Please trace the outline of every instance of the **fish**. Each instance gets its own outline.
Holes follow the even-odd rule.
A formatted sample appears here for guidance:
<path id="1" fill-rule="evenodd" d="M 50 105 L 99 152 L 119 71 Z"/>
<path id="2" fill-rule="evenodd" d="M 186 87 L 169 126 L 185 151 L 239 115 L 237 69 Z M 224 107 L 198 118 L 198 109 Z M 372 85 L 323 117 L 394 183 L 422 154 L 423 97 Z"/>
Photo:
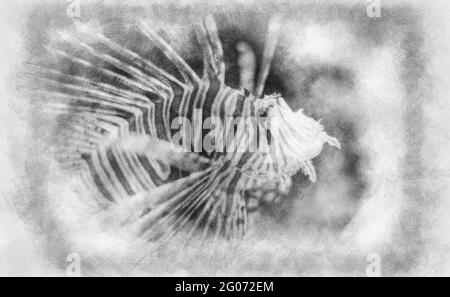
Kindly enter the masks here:
<path id="1" fill-rule="evenodd" d="M 264 62 L 258 84 L 253 90 L 231 88 L 225 84 L 226 68 L 223 49 L 214 17 L 209 15 L 197 21 L 194 29 L 203 60 L 203 72 L 200 76 L 145 20 L 136 21 L 135 28 L 144 42 L 166 60 L 170 67 L 164 68 L 153 61 L 117 42 L 85 24 L 77 23 L 75 33 L 59 32 L 58 43 L 44 46 L 50 58 L 56 62 L 49 65 L 31 65 L 32 94 L 40 99 L 42 111 L 57 115 L 59 126 L 53 142 L 53 156 L 63 170 L 84 176 L 87 189 L 96 189 L 101 197 L 98 202 L 102 208 L 115 214 L 121 224 L 132 224 L 135 236 L 148 242 L 169 240 L 181 232 L 189 237 L 243 239 L 249 228 L 249 215 L 256 210 L 261 200 L 279 201 L 288 193 L 292 183 L 292 176 L 301 171 L 314 183 L 318 178 L 312 160 L 322 152 L 324 145 L 340 148 L 339 140 L 327 134 L 321 123 L 306 115 L 303 110 L 293 111 L 280 94 L 263 95 L 263 90 L 274 49 L 274 42 L 268 42 L 269 49 L 264 53 Z M 270 40 L 275 40 L 274 32 L 283 28 L 279 24 L 270 27 Z"/>

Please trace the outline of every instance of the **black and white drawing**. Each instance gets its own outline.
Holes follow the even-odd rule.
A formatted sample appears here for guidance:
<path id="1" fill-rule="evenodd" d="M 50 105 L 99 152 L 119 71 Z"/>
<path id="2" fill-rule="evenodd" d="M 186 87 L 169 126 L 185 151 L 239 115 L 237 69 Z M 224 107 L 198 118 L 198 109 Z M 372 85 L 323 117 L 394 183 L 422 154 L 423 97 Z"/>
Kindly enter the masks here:
<path id="1" fill-rule="evenodd" d="M 0 275 L 73 276 L 442 276 L 450 274 L 449 243 L 449 205 L 450 157 L 446 156 L 450 145 L 448 89 L 450 59 L 447 49 L 450 35 L 449 6 L 445 1 L 311 1 L 140 1 L 45 1 L 5 2 L 1 58 L 2 89 L 2 199 L 0 206 Z"/>

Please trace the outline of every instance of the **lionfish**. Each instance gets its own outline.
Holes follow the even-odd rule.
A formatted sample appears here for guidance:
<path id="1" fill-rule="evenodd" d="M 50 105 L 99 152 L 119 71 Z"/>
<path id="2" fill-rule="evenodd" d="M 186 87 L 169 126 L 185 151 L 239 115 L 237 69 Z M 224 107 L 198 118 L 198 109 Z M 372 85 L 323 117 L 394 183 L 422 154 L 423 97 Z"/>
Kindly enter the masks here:
<path id="1" fill-rule="evenodd" d="M 84 24 L 76 24 L 76 34 L 60 33 L 58 44 L 45 47 L 53 58 L 57 57 L 59 62 L 52 66 L 40 65 L 32 78 L 38 82 L 32 92 L 44 101 L 43 109 L 57 114 L 58 124 L 54 153 L 56 159 L 64 170 L 85 176 L 86 189 L 95 189 L 101 198 L 97 201 L 102 208 L 119 210 L 123 220 L 134 223 L 138 231 L 138 237 L 148 241 L 167 239 L 182 232 L 190 236 L 241 239 L 248 229 L 249 215 L 258 210 L 258 202 L 270 193 L 271 201 L 281 200 L 291 187 L 291 177 L 301 170 L 314 182 L 317 175 L 311 160 L 320 154 L 325 143 L 340 148 L 338 140 L 328 135 L 321 124 L 300 111 L 294 113 L 279 94 L 262 96 L 273 46 L 264 52 L 265 66 L 256 90 L 234 89 L 226 85 L 224 55 L 216 24 L 212 16 L 207 16 L 196 22 L 195 32 L 203 57 L 203 73 L 200 77 L 191 67 L 150 25 L 143 21 L 136 26 L 141 37 L 152 45 L 171 65 L 166 69 Z M 258 126 L 267 130 L 266 134 L 257 132 L 257 139 L 276 146 L 277 154 L 270 150 L 224 150 L 193 152 L 193 144 L 175 143 L 172 122 L 179 117 L 193 120 L 195 110 L 201 110 L 204 119 L 209 117 L 241 119 L 254 118 Z M 235 143 L 246 138 L 247 129 L 238 129 L 233 125 L 218 132 L 235 131 Z M 192 129 L 204 131 L 198 141 L 202 142 L 213 127 L 206 128 L 197 123 Z M 277 119 L 277 132 L 270 124 L 271 119 Z"/>

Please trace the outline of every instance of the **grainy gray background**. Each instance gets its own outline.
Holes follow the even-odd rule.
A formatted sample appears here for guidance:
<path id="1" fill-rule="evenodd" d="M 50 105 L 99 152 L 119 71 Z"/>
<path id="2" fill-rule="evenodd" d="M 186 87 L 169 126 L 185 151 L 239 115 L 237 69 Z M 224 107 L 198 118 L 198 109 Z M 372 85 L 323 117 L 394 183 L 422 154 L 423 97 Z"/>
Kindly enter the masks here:
<path id="1" fill-rule="evenodd" d="M 239 245 L 227 253 L 220 248 L 215 255 L 195 250 L 180 252 L 177 245 L 137 267 L 126 243 L 103 230 L 95 221 L 87 220 L 86 208 L 66 181 L 53 171 L 43 149 L 53 124 L 37 114 L 31 98 L 25 97 L 17 90 L 24 61 L 33 61 L 41 57 L 39 45 L 48 43 L 53 31 L 62 30 L 73 22 L 66 14 L 67 1 L 3 1 L 0 11 L 1 27 L 0 67 L 1 79 L 1 132 L 0 275 L 66 275 L 67 254 L 80 253 L 82 260 L 82 272 L 86 275 L 127 275 L 366 275 L 367 256 L 375 253 L 381 257 L 381 275 L 450 275 L 448 231 L 450 227 L 449 173 L 450 105 L 448 101 L 449 69 L 449 3 L 443 1 L 381 1 L 381 18 L 369 18 L 366 12 L 368 1 L 334 1 L 260 2 L 242 1 L 208 4 L 185 2 L 216 14 L 228 65 L 228 83 L 235 87 L 237 74 L 235 43 L 243 40 L 252 45 L 258 57 L 261 53 L 266 24 L 272 13 L 284 13 L 285 28 L 269 79 L 266 92 L 281 92 L 293 109 L 304 108 L 315 117 L 324 119 L 324 125 L 343 142 L 344 148 L 339 154 L 327 150 L 316 162 L 320 178 L 316 185 L 308 184 L 300 175 L 295 178 L 288 213 L 280 220 L 273 218 L 261 221 Z M 147 1 L 130 1 L 125 5 L 112 1 L 82 1 L 80 21 L 103 27 L 126 41 L 129 37 L 124 31 L 129 21 L 138 17 L 154 17 L 167 28 L 184 56 L 195 62 L 198 57 L 181 37 L 187 28 L 180 14 L 190 10 L 175 4 L 160 4 L 155 12 Z M 177 26 L 167 26 L 167 20 L 178 20 Z"/>

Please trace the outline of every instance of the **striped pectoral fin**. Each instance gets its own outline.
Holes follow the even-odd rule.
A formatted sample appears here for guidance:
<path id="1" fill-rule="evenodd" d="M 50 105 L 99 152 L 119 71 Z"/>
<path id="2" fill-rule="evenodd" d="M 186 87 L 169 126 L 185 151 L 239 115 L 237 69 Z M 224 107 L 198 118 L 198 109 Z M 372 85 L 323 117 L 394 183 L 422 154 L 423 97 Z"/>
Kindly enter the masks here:
<path id="1" fill-rule="evenodd" d="M 157 187 L 145 192 L 140 193 L 130 198 L 111 205 L 106 211 L 110 216 L 114 217 L 116 222 L 119 222 L 121 226 L 132 229 L 134 234 L 139 237 L 147 233 L 152 233 L 156 225 L 160 225 L 171 213 L 176 207 L 182 201 L 189 189 L 195 188 L 209 174 L 210 170 L 194 173 L 189 176 Z"/>
<path id="2" fill-rule="evenodd" d="M 195 215 L 199 211 L 206 201 L 205 195 L 210 188 L 211 176 L 211 168 L 203 171 L 192 174 L 188 177 L 176 181 L 165 185 L 147 194 L 153 202 L 157 196 L 157 201 L 151 209 L 136 222 L 135 226 L 136 234 L 147 241 L 169 239 L 182 230 L 187 228 L 194 220 Z M 162 236 L 158 236 L 163 228 L 164 230 Z"/>
<path id="3" fill-rule="evenodd" d="M 241 190 L 229 191 L 229 185 L 235 175 L 227 170 L 221 171 L 210 167 L 209 169 L 193 174 L 182 181 L 177 181 L 161 187 L 161 192 L 168 193 L 169 189 L 173 193 L 164 195 L 169 199 L 160 199 L 156 205 L 137 221 L 136 228 L 138 236 L 148 241 L 156 241 L 161 242 L 169 239 L 179 233 L 183 233 L 189 242 L 196 238 L 202 241 L 210 237 L 237 238 L 242 238 L 246 230 L 247 214 Z"/>
<path id="4" fill-rule="evenodd" d="M 175 145 L 167 141 L 159 139 L 155 137 L 147 135 L 132 134 L 129 136 L 115 141 L 112 145 L 117 147 L 122 150 L 135 153 L 135 154 L 147 156 L 153 159 L 177 168 L 184 171 L 193 172 L 201 171 L 207 167 L 209 163 L 209 159 L 203 157 L 195 153 L 187 152 L 181 147 Z"/>
<path id="5" fill-rule="evenodd" d="M 247 211 L 244 194 L 242 187 L 245 178 L 240 178 L 236 174 L 236 170 L 227 170 L 228 172 L 222 174 L 218 174 L 216 184 L 214 191 L 209 193 L 208 202 L 203 208 L 192 231 L 200 231 L 203 241 L 210 236 L 216 239 L 220 237 L 230 239 L 236 239 L 244 237 L 247 227 Z"/>

